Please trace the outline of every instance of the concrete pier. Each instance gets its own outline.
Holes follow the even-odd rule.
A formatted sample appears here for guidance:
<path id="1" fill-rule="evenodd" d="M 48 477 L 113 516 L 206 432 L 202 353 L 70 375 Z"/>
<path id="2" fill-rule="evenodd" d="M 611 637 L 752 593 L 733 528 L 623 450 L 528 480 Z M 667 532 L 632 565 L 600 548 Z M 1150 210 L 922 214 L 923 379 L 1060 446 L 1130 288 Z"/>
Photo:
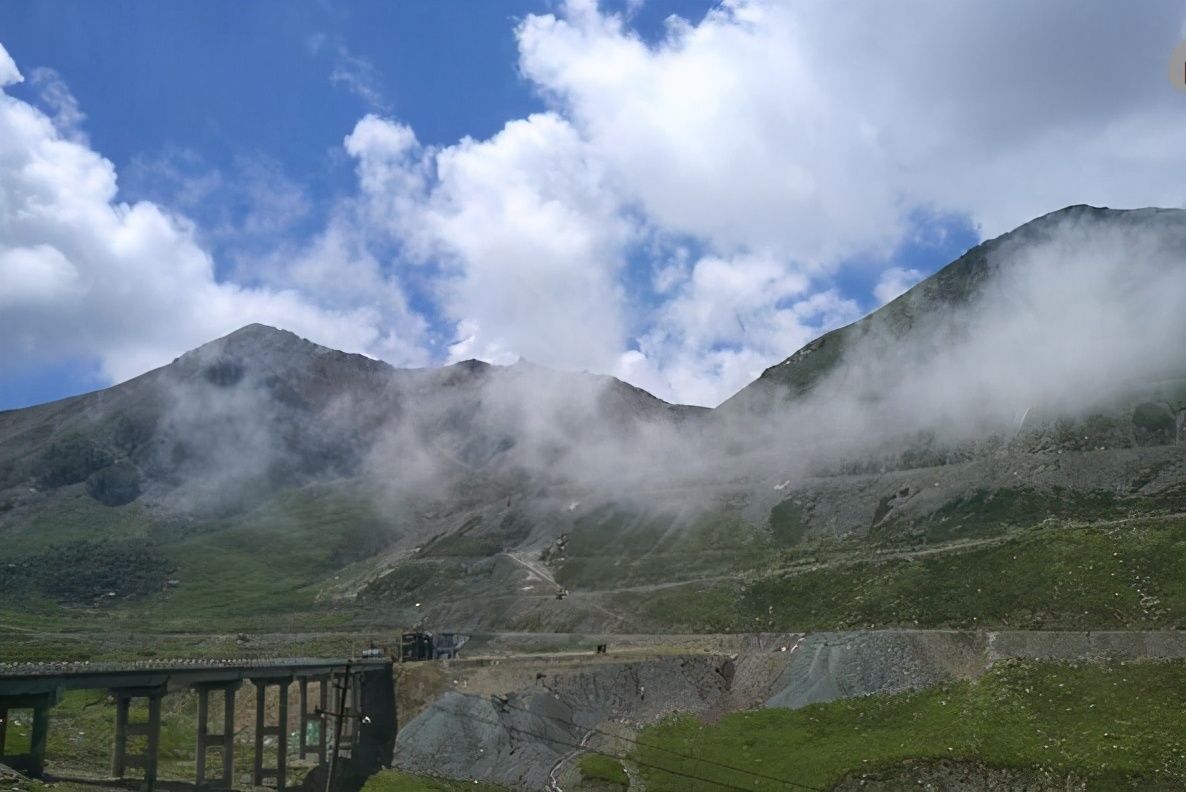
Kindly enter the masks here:
<path id="1" fill-rule="evenodd" d="M 326 762 L 327 740 L 326 724 L 329 713 L 328 705 L 329 677 L 299 678 L 300 708 L 298 756 L 304 760 L 309 753 L 316 753 L 319 763 Z M 310 682 L 316 682 L 318 689 L 318 703 L 313 711 L 309 711 L 309 693 L 308 688 Z M 308 739 L 309 725 L 316 724 L 317 739 L 315 744 L 310 745 Z"/>
<path id="2" fill-rule="evenodd" d="M 234 709 L 235 695 L 242 683 L 238 681 L 230 683 L 203 683 L 195 686 L 198 698 L 196 751 L 196 783 L 200 788 L 208 785 L 206 771 L 208 748 L 215 747 L 220 749 L 222 767 L 219 779 L 219 788 L 230 789 L 233 785 L 234 727 Z M 209 722 L 209 703 L 210 693 L 223 693 L 224 713 L 221 733 L 211 733 Z"/>
<path id="3" fill-rule="evenodd" d="M 276 789 L 284 789 L 286 784 L 288 727 L 287 716 L 288 693 L 292 680 L 291 676 L 281 678 L 255 678 L 251 680 L 256 688 L 255 752 L 253 766 L 253 785 L 262 786 L 265 778 L 275 778 Z M 268 688 L 276 688 L 278 692 L 278 716 L 276 725 L 268 725 L 266 721 L 266 702 Z M 265 739 L 273 735 L 276 739 L 276 762 L 274 767 L 265 767 Z"/>
<path id="4" fill-rule="evenodd" d="M 45 752 L 48 735 L 48 716 L 50 708 L 58 702 L 59 697 L 56 691 L 10 696 L 0 696 L 0 763 L 33 777 L 41 777 L 44 768 Z M 20 754 L 8 753 L 8 725 L 13 713 L 19 710 L 30 710 L 32 723 L 28 750 Z"/>
<path id="5" fill-rule="evenodd" d="M 112 758 L 112 776 L 123 779 L 129 768 L 143 770 L 143 787 L 146 792 L 152 792 L 156 781 L 159 746 L 161 700 L 165 692 L 163 687 L 146 687 L 142 688 L 119 688 L 110 690 L 110 695 L 115 699 L 116 709 L 115 737 Z M 131 703 L 137 699 L 146 699 L 148 711 L 147 721 L 135 722 L 130 720 Z M 129 754 L 127 749 L 128 737 L 145 736 L 145 748 L 142 754 Z"/>

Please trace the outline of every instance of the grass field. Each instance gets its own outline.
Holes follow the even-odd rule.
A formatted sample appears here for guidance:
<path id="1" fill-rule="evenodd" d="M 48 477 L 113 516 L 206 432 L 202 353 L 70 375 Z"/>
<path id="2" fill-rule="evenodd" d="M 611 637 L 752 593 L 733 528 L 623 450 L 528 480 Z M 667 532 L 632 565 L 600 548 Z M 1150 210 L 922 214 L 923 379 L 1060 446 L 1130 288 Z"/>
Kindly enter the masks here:
<path id="1" fill-rule="evenodd" d="M 52 581 L 55 556 L 77 566 L 76 551 L 96 536 L 115 542 L 109 554 L 116 556 L 121 542 L 140 552 L 117 555 L 131 565 L 139 556 L 151 570 L 128 569 L 128 573 L 156 574 L 160 591 L 132 596 L 63 598 L 39 582 L 9 590 L 0 607 L 0 629 L 67 632 L 101 623 L 116 629 L 172 631 L 206 631 L 215 625 L 226 631 L 340 629 L 377 623 L 360 608 L 345 612 L 318 605 L 314 599 L 322 586 L 346 565 L 377 553 L 387 540 L 369 502 L 329 488 L 311 487 L 289 491 L 241 517 L 176 524 L 157 521 L 134 505 L 112 508 L 99 505 L 81 493 L 65 492 L 18 530 L 6 532 L 0 551 L 0 563 L 48 571 L 38 577 Z M 166 578 L 177 584 L 163 591 Z"/>
<path id="2" fill-rule="evenodd" d="M 1072 775 L 1089 781 L 1089 789 L 1179 789 L 1186 786 L 1186 749 L 1180 737 L 1186 733 L 1186 665 L 1181 662 L 1096 665 L 1060 665 L 1029 662 L 1000 663 L 980 679 L 904 695 L 866 697 L 810 706 L 799 710 L 764 710 L 735 713 L 707 726 L 690 717 L 674 717 L 644 731 L 634 757 L 642 763 L 752 790 L 785 790 L 786 784 L 719 767 L 727 765 L 823 789 L 849 773 L 890 766 L 908 759 L 940 758 L 981 761 L 989 766 L 1021 769 L 1022 773 Z M 720 786 L 644 767 L 640 769 L 649 792 L 719 791 Z"/>
<path id="3" fill-rule="evenodd" d="M 1021 629 L 1186 628 L 1186 518 L 1170 520 L 1143 520 L 1108 526 L 1033 529 L 996 544 L 947 553 L 883 560 L 868 560 L 787 574 L 745 578 L 711 585 L 672 588 L 656 592 L 641 602 L 623 599 L 622 607 L 637 607 L 645 618 L 694 631 L 815 630 L 874 627 L 1007 627 Z"/>
<path id="4" fill-rule="evenodd" d="M 372 776 L 363 787 L 362 792 L 508 792 L 503 787 L 482 783 L 432 778 L 412 775 L 397 771 L 387 770 Z"/>

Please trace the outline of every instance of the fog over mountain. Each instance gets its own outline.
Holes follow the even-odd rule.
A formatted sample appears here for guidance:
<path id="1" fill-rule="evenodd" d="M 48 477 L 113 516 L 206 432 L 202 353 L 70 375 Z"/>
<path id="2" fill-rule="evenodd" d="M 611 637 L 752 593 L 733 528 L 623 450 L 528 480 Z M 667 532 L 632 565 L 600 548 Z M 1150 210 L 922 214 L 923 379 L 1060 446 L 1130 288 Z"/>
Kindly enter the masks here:
<path id="1" fill-rule="evenodd" d="M 143 475 L 163 490 L 170 481 L 185 490 L 204 480 L 224 495 L 262 478 L 290 482 L 312 477 L 364 476 L 390 492 L 426 494 L 460 478 L 524 480 L 629 491 L 635 482 L 729 475 L 763 475 L 743 460 L 773 461 L 792 474 L 850 457 L 884 453 L 920 439 L 946 446 L 1015 432 L 1042 416 L 1074 417 L 1123 406 L 1124 399 L 1168 389 L 1167 406 L 1186 373 L 1186 212 L 1174 210 L 1109 211 L 1072 206 L 981 246 L 854 326 L 827 334 L 772 368 L 717 410 L 672 406 L 614 378 L 552 371 L 526 362 L 503 368 L 473 361 L 439 369 L 399 370 L 364 357 L 333 352 L 272 329 L 254 325 L 185 355 L 172 365 L 102 392 L 2 416 L 9 466 L 34 450 L 20 443 L 21 427 L 37 424 L 37 439 L 50 439 L 90 420 L 126 421 L 147 443 L 126 447 Z M 36 419 L 43 415 L 58 422 L 52 431 Z"/>
<path id="2" fill-rule="evenodd" d="M 328 537 L 364 532 L 346 556 L 368 565 L 330 588 L 362 596 L 392 573 L 407 574 L 408 552 L 487 563 L 508 552 L 549 559 L 560 575 L 591 568 L 564 544 L 571 535 L 597 565 L 619 559 L 599 575 L 653 581 L 727 559 L 757 542 L 860 537 L 907 541 L 959 531 L 977 498 L 1024 499 L 1026 515 L 1080 513 L 1083 499 L 1112 510 L 1186 507 L 1186 485 L 1180 452 L 1186 413 L 1186 214 L 1180 210 L 1117 211 L 1078 206 L 1055 212 L 976 248 L 876 312 L 810 343 L 714 410 L 672 405 L 611 377 L 556 371 L 524 362 L 506 367 L 471 361 L 436 369 L 397 369 L 369 358 L 329 350 L 274 328 L 254 324 L 187 353 L 171 364 L 109 389 L 37 407 L 0 413 L 0 534 L 25 542 L 52 515 L 86 502 L 151 522 L 160 537 L 209 536 L 290 509 L 293 497 L 313 500 L 291 519 L 293 534 Z M 638 562 L 675 553 L 677 572 Z"/>
<path id="3" fill-rule="evenodd" d="M 1095 410 L 1113 409 L 1137 394 L 1181 390 L 1186 372 L 1186 213 L 1179 210 L 1114 211 L 1072 207 L 1031 222 L 1016 231 L 982 245 L 861 322 L 825 335 L 769 371 L 718 409 L 742 430 L 750 416 L 777 413 L 777 428 L 812 446 L 836 445 L 854 453 L 867 453 L 927 432 L 942 442 L 955 443 L 1020 430 L 1024 418 L 1044 416 L 1080 417 Z"/>

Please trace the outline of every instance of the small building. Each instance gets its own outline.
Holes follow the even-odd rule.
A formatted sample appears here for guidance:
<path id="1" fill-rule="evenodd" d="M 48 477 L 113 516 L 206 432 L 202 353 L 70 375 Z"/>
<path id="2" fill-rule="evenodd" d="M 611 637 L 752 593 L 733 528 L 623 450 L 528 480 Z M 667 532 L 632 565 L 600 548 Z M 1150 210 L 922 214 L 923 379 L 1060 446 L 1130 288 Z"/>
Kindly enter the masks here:
<path id="1" fill-rule="evenodd" d="M 401 662 L 441 659 L 452 659 L 458 657 L 460 649 L 468 641 L 468 636 L 450 632 L 433 633 L 429 632 L 412 632 L 402 634 L 399 657 Z"/>

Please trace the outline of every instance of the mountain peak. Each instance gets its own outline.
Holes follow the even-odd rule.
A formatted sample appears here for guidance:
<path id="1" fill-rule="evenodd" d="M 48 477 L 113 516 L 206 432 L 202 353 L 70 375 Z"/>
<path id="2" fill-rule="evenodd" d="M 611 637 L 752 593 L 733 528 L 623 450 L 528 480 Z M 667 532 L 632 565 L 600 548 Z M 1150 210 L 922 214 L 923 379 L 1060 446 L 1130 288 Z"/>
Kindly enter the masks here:
<path id="1" fill-rule="evenodd" d="M 203 358 L 211 356 L 235 356 L 254 357 L 271 354 L 318 353 L 329 349 L 299 336 L 292 332 L 260 323 L 253 323 L 244 326 L 226 335 L 206 343 L 182 355 L 180 359 L 184 360 L 192 356 Z"/>
<path id="2" fill-rule="evenodd" d="M 296 336 L 289 331 L 261 323 L 251 323 L 240 328 L 225 336 L 218 340 L 237 338 L 266 338 L 276 336 Z"/>

